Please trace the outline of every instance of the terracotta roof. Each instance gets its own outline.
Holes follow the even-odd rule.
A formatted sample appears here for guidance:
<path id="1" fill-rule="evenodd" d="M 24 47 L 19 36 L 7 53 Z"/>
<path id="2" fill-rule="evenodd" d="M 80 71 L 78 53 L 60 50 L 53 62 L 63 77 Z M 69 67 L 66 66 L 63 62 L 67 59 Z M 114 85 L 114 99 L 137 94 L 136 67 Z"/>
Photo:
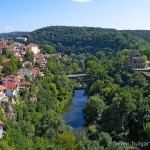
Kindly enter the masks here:
<path id="1" fill-rule="evenodd" d="M 0 120 L 0 125 L 3 125 L 4 126 L 3 122 Z"/>
<path id="2" fill-rule="evenodd" d="M 5 84 L 5 87 L 9 89 L 14 89 L 16 86 L 17 85 L 13 83 L 12 83 Z"/>
<path id="3" fill-rule="evenodd" d="M 5 86 L 0 85 L 0 91 L 1 91 L 7 88 L 3 87 Z"/>
<path id="4" fill-rule="evenodd" d="M 22 58 L 23 57 L 17 56 L 16 55 L 16 59 L 21 60 Z"/>
<path id="5" fill-rule="evenodd" d="M 32 43 L 27 46 L 26 47 L 26 48 L 30 48 L 40 46 L 38 44 L 34 44 Z"/>
<path id="6" fill-rule="evenodd" d="M 26 81 L 25 81 L 20 84 L 27 85 L 31 85 L 31 83 Z"/>
<path id="7" fill-rule="evenodd" d="M 20 85 L 19 89 L 25 89 L 25 87 L 21 86 Z"/>
<path id="8" fill-rule="evenodd" d="M 13 75 L 10 75 L 5 77 L 1 80 L 18 80 L 18 77 Z"/>
<path id="9" fill-rule="evenodd" d="M 45 56 L 42 54 L 34 54 L 35 59 L 36 58 L 40 58 Z"/>
<path id="10" fill-rule="evenodd" d="M 41 72 L 40 71 L 39 68 L 33 68 L 29 71 L 33 74 L 37 74 Z"/>

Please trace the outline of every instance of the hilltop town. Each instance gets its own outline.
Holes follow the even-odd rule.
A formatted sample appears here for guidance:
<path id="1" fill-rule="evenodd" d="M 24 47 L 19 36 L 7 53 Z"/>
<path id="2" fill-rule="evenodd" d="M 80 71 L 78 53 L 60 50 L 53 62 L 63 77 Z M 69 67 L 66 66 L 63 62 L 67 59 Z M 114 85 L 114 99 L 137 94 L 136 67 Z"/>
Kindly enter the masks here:
<path id="1" fill-rule="evenodd" d="M 23 90 L 27 92 L 30 88 L 31 84 L 35 81 L 36 76 L 44 77 L 44 72 L 43 74 L 42 69 L 46 67 L 47 63 L 47 60 L 51 57 L 55 57 L 59 59 L 66 59 L 67 56 L 62 57 L 60 53 L 54 54 L 46 53 L 42 54 L 41 51 L 41 46 L 37 44 L 33 43 L 31 43 L 26 46 L 23 43 L 10 41 L 5 38 L 1 38 L 0 41 L 1 64 L 0 69 L 0 103 L 2 104 L 4 113 L 8 118 L 10 118 L 14 117 L 13 110 L 10 104 L 16 103 L 19 93 Z M 26 40 L 26 39 L 19 37 L 16 39 L 22 40 Z M 13 66 L 13 63 L 17 63 L 15 64 Z"/>

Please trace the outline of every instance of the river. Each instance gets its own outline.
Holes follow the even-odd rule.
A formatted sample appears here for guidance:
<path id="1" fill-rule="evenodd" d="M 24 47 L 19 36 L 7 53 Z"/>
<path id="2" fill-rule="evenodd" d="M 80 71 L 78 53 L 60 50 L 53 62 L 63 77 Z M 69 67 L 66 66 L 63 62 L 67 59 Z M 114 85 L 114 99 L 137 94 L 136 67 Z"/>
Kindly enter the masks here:
<path id="1" fill-rule="evenodd" d="M 67 112 L 63 113 L 63 116 L 62 116 L 66 124 L 66 125 L 70 125 L 73 129 L 78 129 L 82 128 L 84 124 L 84 120 L 83 116 L 82 109 L 83 108 L 88 97 L 86 95 L 84 90 L 75 90 L 73 99 L 72 100 L 72 105 L 71 105 L 69 110 Z"/>

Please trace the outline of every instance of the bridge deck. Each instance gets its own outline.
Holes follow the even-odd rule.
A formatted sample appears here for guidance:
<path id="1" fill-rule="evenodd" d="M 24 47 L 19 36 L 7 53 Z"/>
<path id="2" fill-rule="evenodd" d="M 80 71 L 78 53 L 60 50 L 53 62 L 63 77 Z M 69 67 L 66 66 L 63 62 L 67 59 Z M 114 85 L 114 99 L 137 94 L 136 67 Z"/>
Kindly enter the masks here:
<path id="1" fill-rule="evenodd" d="M 83 77 L 88 75 L 86 74 L 71 74 L 73 75 L 69 74 L 70 75 L 66 75 L 70 78 Z"/>

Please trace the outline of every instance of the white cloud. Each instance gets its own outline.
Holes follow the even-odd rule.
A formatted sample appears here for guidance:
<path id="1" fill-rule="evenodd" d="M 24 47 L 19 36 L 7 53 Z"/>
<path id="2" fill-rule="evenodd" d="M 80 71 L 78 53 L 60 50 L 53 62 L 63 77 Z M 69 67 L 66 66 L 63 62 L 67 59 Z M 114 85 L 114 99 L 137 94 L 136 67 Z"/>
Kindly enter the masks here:
<path id="1" fill-rule="evenodd" d="M 0 26 L 0 32 L 8 32 L 17 31 L 21 31 L 24 30 L 20 27 L 17 27 L 6 25 L 4 26 Z"/>
<path id="2" fill-rule="evenodd" d="M 1 30 L 6 31 L 10 31 L 14 29 L 14 27 L 12 26 L 5 25 L 7 26 L 0 27 Z"/>
<path id="3" fill-rule="evenodd" d="M 90 2 L 92 0 L 72 0 L 75 2 L 85 3 L 86 2 Z"/>

